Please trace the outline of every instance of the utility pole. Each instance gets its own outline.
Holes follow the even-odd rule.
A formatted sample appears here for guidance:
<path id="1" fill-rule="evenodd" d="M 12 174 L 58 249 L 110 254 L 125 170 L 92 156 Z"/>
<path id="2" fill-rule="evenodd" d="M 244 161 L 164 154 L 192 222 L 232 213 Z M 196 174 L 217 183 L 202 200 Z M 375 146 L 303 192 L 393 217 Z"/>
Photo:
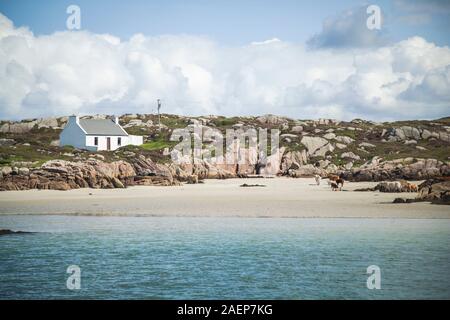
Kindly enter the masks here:
<path id="1" fill-rule="evenodd" d="M 160 113 L 161 103 L 160 99 L 157 99 L 157 104 L 158 120 L 159 130 L 161 130 L 161 122 Z"/>

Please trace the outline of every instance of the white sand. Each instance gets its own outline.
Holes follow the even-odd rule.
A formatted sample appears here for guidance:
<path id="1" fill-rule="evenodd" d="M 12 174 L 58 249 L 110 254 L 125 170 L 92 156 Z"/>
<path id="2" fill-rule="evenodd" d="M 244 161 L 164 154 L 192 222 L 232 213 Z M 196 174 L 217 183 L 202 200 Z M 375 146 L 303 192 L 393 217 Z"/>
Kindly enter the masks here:
<path id="1" fill-rule="evenodd" d="M 168 187 L 132 187 L 125 189 L 81 189 L 66 191 L 42 190 L 16 191 L 0 192 L 0 214 L 66 214 L 89 215 L 133 215 L 164 216 L 211 216 L 274 217 L 362 217 L 383 218 L 387 217 L 404 218 L 450 218 L 449 206 L 433 205 L 428 203 L 392 204 L 392 200 L 397 197 L 414 198 L 415 194 L 393 194 L 374 192 L 352 192 L 356 188 L 376 186 L 376 183 L 351 183 L 347 182 L 342 192 L 332 192 L 325 182 L 318 186 L 314 184 L 314 179 L 272 178 L 274 179 L 248 179 L 208 180 L 203 184 Z M 239 187 L 242 183 L 253 184 L 263 184 L 267 187 Z"/>

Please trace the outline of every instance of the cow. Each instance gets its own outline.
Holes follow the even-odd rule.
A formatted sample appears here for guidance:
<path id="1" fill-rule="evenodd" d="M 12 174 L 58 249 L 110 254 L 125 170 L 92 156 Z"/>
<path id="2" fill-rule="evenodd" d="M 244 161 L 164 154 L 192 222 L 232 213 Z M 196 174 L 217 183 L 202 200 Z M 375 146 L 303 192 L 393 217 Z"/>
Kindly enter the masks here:
<path id="1" fill-rule="evenodd" d="M 315 175 L 315 180 L 317 185 L 320 185 L 321 177 L 319 175 Z"/>
<path id="2" fill-rule="evenodd" d="M 332 190 L 333 191 L 337 191 L 339 190 L 339 186 L 334 182 L 332 182 L 330 183 Z"/>
<path id="3" fill-rule="evenodd" d="M 418 192 L 418 188 L 417 185 L 411 183 L 405 180 L 400 180 L 401 187 L 401 191 L 404 192 Z"/>

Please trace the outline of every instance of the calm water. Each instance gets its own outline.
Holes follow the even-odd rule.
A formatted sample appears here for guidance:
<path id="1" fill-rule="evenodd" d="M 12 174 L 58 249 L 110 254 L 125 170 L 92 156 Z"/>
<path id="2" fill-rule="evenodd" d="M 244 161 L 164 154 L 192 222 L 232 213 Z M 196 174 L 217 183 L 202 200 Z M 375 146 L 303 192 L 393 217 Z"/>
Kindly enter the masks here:
<path id="1" fill-rule="evenodd" d="M 19 298 L 87 298 L 175 299 L 218 298 L 292 299 L 335 298 L 343 299 L 420 298 L 450 298 L 450 220 L 376 219 L 277 219 L 209 218 L 105 217 L 37 216 L 0 216 L 0 228 L 39 232 L 34 234 L 0 236 L 0 299 Z M 74 264 L 81 267 L 81 290 L 71 291 L 66 288 L 67 267 Z M 368 265 L 378 265 L 381 269 L 381 290 L 368 290 L 366 286 Z"/>

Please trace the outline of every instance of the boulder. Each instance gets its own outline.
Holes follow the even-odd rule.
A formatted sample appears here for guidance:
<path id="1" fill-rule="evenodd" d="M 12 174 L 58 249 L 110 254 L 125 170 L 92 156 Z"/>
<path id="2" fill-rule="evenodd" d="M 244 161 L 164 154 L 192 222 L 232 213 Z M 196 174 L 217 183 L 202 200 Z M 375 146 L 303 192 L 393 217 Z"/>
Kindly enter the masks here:
<path id="1" fill-rule="evenodd" d="M 403 140 L 406 138 L 417 140 L 419 140 L 421 137 L 420 132 L 417 128 L 408 126 L 403 126 L 399 129 L 403 131 L 404 138 L 401 140 Z"/>
<path id="2" fill-rule="evenodd" d="M 363 142 L 359 144 L 359 147 L 366 148 L 374 148 L 377 146 L 375 145 L 370 143 L 364 142 Z"/>
<path id="3" fill-rule="evenodd" d="M 348 162 L 348 163 L 344 165 L 346 166 L 344 166 L 346 170 L 350 170 L 353 166 L 353 162 Z"/>
<path id="4" fill-rule="evenodd" d="M 439 133 L 439 139 L 446 142 L 450 142 L 450 133 L 442 131 L 440 132 Z"/>
<path id="5" fill-rule="evenodd" d="M 269 114 L 267 115 L 261 116 L 256 119 L 259 123 L 266 125 L 270 125 L 279 126 L 288 123 L 288 120 L 285 118 L 274 115 Z"/>
<path id="6" fill-rule="evenodd" d="M 347 136 L 336 136 L 335 140 L 337 140 L 337 141 L 345 144 L 349 144 L 355 141 L 355 140 Z"/>
<path id="7" fill-rule="evenodd" d="M 1 138 L 0 141 L 0 146 L 9 146 L 15 144 L 15 140 L 13 139 Z"/>
<path id="8" fill-rule="evenodd" d="M 3 176 L 6 176 L 11 174 L 12 172 L 12 168 L 8 166 L 4 166 L 6 167 L 2 167 L 1 171 Z"/>
<path id="9" fill-rule="evenodd" d="M 297 139 L 298 137 L 297 135 L 293 134 L 281 134 L 280 137 L 283 141 L 286 141 L 291 142 L 293 138 L 294 139 Z"/>
<path id="10" fill-rule="evenodd" d="M 283 174 L 287 174 L 289 170 L 293 169 L 295 170 L 300 168 L 301 166 L 306 164 L 308 160 L 306 150 L 301 150 L 303 151 L 289 151 L 284 154 L 282 158 L 281 165 L 281 170 Z"/>
<path id="11" fill-rule="evenodd" d="M 186 180 L 187 183 L 190 184 L 196 184 L 200 181 L 199 180 L 197 175 L 189 175 Z"/>
<path id="12" fill-rule="evenodd" d="M 302 144 L 307 148 L 308 152 L 310 155 L 314 155 L 316 151 L 330 143 L 325 139 L 321 137 L 304 136 L 301 141 Z"/>
<path id="13" fill-rule="evenodd" d="M 5 133 L 12 133 L 21 134 L 29 132 L 36 125 L 36 121 L 30 121 L 28 122 L 9 123 L 3 124 L 0 128 L 0 132 Z"/>
<path id="14" fill-rule="evenodd" d="M 328 153 L 330 152 L 330 153 L 334 151 L 335 148 L 334 147 L 332 144 L 329 143 L 324 146 L 318 149 L 314 154 L 314 156 L 318 156 L 323 157 Z"/>
<path id="15" fill-rule="evenodd" d="M 432 179 L 427 180 L 419 185 L 419 193 L 416 199 L 422 201 L 431 201 L 435 203 L 450 204 L 450 180 L 449 176 L 444 178 Z"/>
<path id="16" fill-rule="evenodd" d="M 375 188 L 375 190 L 379 190 L 380 192 L 384 192 L 393 193 L 402 192 L 402 184 L 398 181 L 394 181 L 392 182 L 380 182 Z"/>
<path id="17" fill-rule="evenodd" d="M 297 125 L 298 126 L 293 126 L 291 130 L 291 132 L 296 133 L 301 133 L 303 130 L 303 126 Z"/>
<path id="18" fill-rule="evenodd" d="M 360 160 L 360 157 L 352 152 L 344 152 L 346 153 L 342 153 L 340 157 L 343 159 L 347 159 L 356 160 L 354 161 Z"/>
<path id="19" fill-rule="evenodd" d="M 432 133 L 429 130 L 425 129 L 423 130 L 421 135 L 422 139 L 427 139 L 431 137 L 432 137 Z"/>
<path id="20" fill-rule="evenodd" d="M 316 175 L 316 174 L 321 175 L 327 175 L 326 171 L 311 164 L 307 164 L 302 166 L 297 169 L 294 170 L 292 169 L 288 171 L 288 175 L 295 178 L 302 177 L 310 177 Z"/>
<path id="21" fill-rule="evenodd" d="M 30 172 L 29 168 L 23 167 L 22 167 L 18 169 L 18 174 L 21 175 L 28 175 Z"/>
<path id="22" fill-rule="evenodd" d="M 323 135 L 323 139 L 324 138 L 328 140 L 330 140 L 336 138 L 336 134 L 329 132 L 331 133 L 325 133 L 327 134 Z"/>
<path id="23" fill-rule="evenodd" d="M 417 141 L 412 139 L 413 140 L 407 140 L 403 143 L 406 145 L 416 145 L 417 143 Z"/>
<path id="24" fill-rule="evenodd" d="M 58 122 L 56 118 L 50 117 L 52 118 L 42 118 L 36 121 L 38 128 L 57 128 L 58 126 Z"/>

